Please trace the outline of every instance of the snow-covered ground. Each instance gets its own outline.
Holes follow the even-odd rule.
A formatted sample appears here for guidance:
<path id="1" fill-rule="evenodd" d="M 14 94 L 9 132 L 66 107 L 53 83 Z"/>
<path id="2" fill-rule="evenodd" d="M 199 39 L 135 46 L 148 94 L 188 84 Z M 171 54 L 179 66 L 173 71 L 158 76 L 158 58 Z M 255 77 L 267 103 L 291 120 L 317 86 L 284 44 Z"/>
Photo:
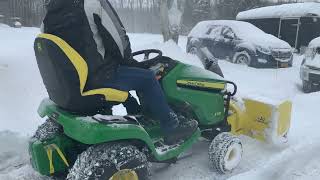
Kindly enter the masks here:
<path id="1" fill-rule="evenodd" d="M 165 164 L 154 164 L 152 179 L 157 180 L 163 179 L 170 180 L 226 179 L 239 180 L 261 180 L 278 179 L 282 180 L 311 179 L 320 179 L 320 134 L 318 130 L 320 122 L 317 116 L 317 112 L 320 99 L 320 92 L 306 95 L 300 91 L 299 68 L 302 58 L 296 55 L 293 68 L 276 70 L 272 69 L 266 70 L 249 68 L 225 62 L 219 62 L 227 79 L 235 81 L 239 86 L 239 96 L 265 100 L 269 101 L 287 99 L 291 99 L 293 103 L 292 125 L 289 137 L 290 141 L 288 147 L 284 149 L 276 149 L 264 144 L 248 138 L 242 137 L 244 144 L 244 158 L 239 167 L 230 175 L 216 175 L 208 166 L 207 150 L 208 142 L 199 142 L 175 164 L 169 166 Z M 27 139 L 42 121 L 37 115 L 36 110 L 42 98 L 47 97 L 36 63 L 33 51 L 33 41 L 39 30 L 35 28 L 12 29 L 8 27 L 0 26 L 0 180 L 37 180 L 48 179 L 35 173 L 29 164 L 27 149 Z M 200 62 L 194 56 L 185 54 L 186 37 L 182 37 L 179 47 L 171 43 L 161 44 L 162 37 L 158 35 L 142 34 L 130 34 L 132 45 L 134 50 L 149 48 L 159 48 L 167 55 L 176 59 L 199 66 Z M 117 111 L 120 115 L 123 110 L 120 106 Z"/>

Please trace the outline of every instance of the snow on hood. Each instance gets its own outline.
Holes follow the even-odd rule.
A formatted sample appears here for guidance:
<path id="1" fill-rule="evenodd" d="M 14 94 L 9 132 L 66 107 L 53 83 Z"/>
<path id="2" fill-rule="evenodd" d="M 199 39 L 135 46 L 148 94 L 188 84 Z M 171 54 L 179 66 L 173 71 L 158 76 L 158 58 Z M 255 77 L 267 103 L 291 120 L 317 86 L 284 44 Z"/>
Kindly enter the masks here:
<path id="1" fill-rule="evenodd" d="M 307 59 L 305 65 L 313 67 L 320 68 L 320 54 L 316 54 L 314 58 L 310 59 Z"/>
<path id="2" fill-rule="evenodd" d="M 305 65 L 315 67 L 320 68 L 320 54 L 316 54 L 313 58 L 306 58 L 306 62 Z M 320 48 L 320 37 L 313 39 L 309 44 L 308 48 L 312 49 L 313 50 L 309 50 L 314 52 L 315 50 L 315 48 Z"/>
<path id="3" fill-rule="evenodd" d="M 245 41 L 248 41 L 253 44 L 257 46 L 261 46 L 265 48 L 276 49 L 291 49 L 291 46 L 286 42 L 270 34 L 265 33 L 265 32 L 253 25 L 247 22 L 230 20 L 216 20 L 212 21 L 204 21 L 197 24 L 194 29 L 190 32 L 189 37 L 203 37 L 210 26 L 218 25 L 227 26 L 233 29 L 233 30 L 237 36 L 239 38 Z"/>
<path id="4" fill-rule="evenodd" d="M 313 48 L 320 47 L 320 37 L 313 39 L 309 44 L 309 48 Z"/>
<path id="5" fill-rule="evenodd" d="M 257 46 L 261 46 L 265 48 L 274 49 L 291 49 L 291 46 L 286 42 L 282 40 L 281 40 L 274 36 L 270 34 L 258 34 L 250 35 L 250 33 L 247 34 L 245 38 L 240 38 L 242 39 L 250 41 L 252 43 Z"/>
<path id="6" fill-rule="evenodd" d="M 312 3 L 308 2 L 310 3 L 300 3 L 286 4 L 273 6 L 269 6 L 260 8 L 253 9 L 246 11 L 240 12 L 237 16 L 237 20 L 251 19 L 270 18 L 291 17 L 298 17 L 311 15 L 318 16 L 320 15 L 320 3 Z"/>

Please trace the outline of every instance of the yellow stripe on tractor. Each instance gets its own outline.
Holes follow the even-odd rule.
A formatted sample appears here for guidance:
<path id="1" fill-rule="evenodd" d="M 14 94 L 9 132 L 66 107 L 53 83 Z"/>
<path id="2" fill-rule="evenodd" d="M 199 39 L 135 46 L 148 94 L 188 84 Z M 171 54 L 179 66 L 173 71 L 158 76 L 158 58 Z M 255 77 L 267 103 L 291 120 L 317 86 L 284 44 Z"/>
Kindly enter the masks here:
<path id="1" fill-rule="evenodd" d="M 50 174 L 54 174 L 55 172 L 53 160 L 53 151 L 56 151 L 57 152 L 59 156 L 68 168 L 69 166 L 69 164 L 66 158 L 60 149 L 56 144 L 50 144 L 45 147 L 47 154 L 49 162 L 49 166 Z"/>
<path id="2" fill-rule="evenodd" d="M 229 116 L 228 121 L 232 128 L 232 133 L 238 135 L 242 134 L 256 139 L 276 145 L 282 144 L 287 142 L 287 135 L 289 131 L 291 121 L 291 117 L 292 103 L 288 101 L 274 105 L 275 104 L 270 104 L 248 99 L 244 99 L 243 105 L 243 109 L 233 100 L 230 105 L 230 110 L 232 111 L 232 115 Z"/>
<path id="3" fill-rule="evenodd" d="M 82 96 L 88 96 L 95 95 L 99 94 L 104 96 L 107 102 L 108 101 L 120 102 L 124 102 L 127 100 L 128 96 L 128 92 L 118 90 L 110 88 L 102 88 L 88 91 L 84 91 L 87 80 L 88 74 L 88 66 L 86 62 L 81 56 L 80 54 L 73 49 L 70 45 L 60 38 L 56 36 L 49 34 L 41 34 L 37 37 L 47 39 L 55 43 L 65 54 L 69 59 L 75 68 L 78 74 L 80 83 L 80 92 Z"/>
<path id="4" fill-rule="evenodd" d="M 188 86 L 192 87 L 205 88 L 218 90 L 222 90 L 225 89 L 226 84 L 223 82 L 207 82 L 191 80 L 177 80 L 177 84 L 180 85 Z"/>

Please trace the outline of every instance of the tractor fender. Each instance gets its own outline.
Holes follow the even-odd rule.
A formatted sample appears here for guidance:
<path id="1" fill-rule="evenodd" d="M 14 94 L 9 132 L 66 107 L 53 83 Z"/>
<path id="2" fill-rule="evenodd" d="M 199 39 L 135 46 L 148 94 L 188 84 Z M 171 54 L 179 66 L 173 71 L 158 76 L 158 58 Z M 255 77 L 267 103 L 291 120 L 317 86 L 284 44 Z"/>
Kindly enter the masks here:
<path id="1" fill-rule="evenodd" d="M 112 120 L 111 122 L 105 122 L 98 121 L 93 117 L 90 116 L 86 117 L 82 117 L 76 116 L 60 109 L 51 101 L 48 98 L 41 103 L 38 112 L 41 117 L 47 117 L 59 123 L 63 128 L 64 134 L 68 137 L 80 143 L 87 145 L 93 145 L 107 143 L 111 143 L 121 141 L 125 141 L 129 142 L 132 141 L 139 142 L 146 146 L 150 151 L 154 158 L 159 162 L 171 159 L 176 157 L 182 152 L 192 146 L 193 143 L 199 138 L 201 134 L 200 129 L 190 138 L 178 147 L 174 146 L 175 147 L 164 152 L 159 151 L 155 146 L 152 139 L 142 126 L 137 122 L 132 121 L 124 122 L 116 122 Z"/>
<path id="2" fill-rule="evenodd" d="M 90 145 L 98 144 L 103 143 L 115 141 L 128 140 L 139 140 L 145 142 L 148 146 L 152 147 L 153 145 L 152 141 L 147 132 L 136 122 L 116 122 L 116 121 L 101 123 L 94 119 L 94 117 L 88 116 L 89 117 L 76 116 L 58 108 L 50 99 L 44 99 L 38 109 L 38 112 L 41 117 L 48 117 L 63 126 L 64 134 L 65 134 L 72 139 L 77 141 L 83 144 Z"/>

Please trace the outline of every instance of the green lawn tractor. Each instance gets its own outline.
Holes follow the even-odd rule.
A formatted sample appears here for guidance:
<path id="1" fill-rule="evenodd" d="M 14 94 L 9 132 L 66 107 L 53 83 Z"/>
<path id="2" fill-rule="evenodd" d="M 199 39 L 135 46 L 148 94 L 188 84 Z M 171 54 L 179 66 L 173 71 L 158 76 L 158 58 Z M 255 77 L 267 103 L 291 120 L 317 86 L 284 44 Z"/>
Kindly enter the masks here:
<path id="1" fill-rule="evenodd" d="M 42 175 L 67 178 L 69 180 L 87 180 L 91 179 L 112 180 L 128 180 L 149 179 L 150 163 L 175 163 L 180 155 L 186 151 L 202 137 L 209 141 L 209 154 L 208 163 L 217 173 L 228 173 L 237 167 L 241 160 L 243 151 L 241 141 L 238 136 L 242 134 L 259 140 L 271 143 L 286 143 L 290 125 L 291 103 L 287 102 L 272 105 L 252 100 L 235 101 L 233 97 L 236 93 L 238 87 L 232 82 L 228 81 L 209 71 L 182 63 L 163 56 L 160 50 L 145 50 L 133 54 L 135 55 L 144 54 L 147 66 L 154 71 L 157 75 L 171 107 L 179 114 L 199 121 L 199 129 L 190 138 L 173 145 L 165 145 L 159 122 L 142 115 L 113 116 L 110 110 L 112 106 L 107 101 L 116 104 L 126 101 L 128 93 L 108 88 L 89 90 L 85 89 L 88 73 L 88 68 L 83 58 L 69 45 L 59 37 L 48 34 L 40 34 L 35 42 L 35 50 L 39 68 L 50 97 L 42 102 L 38 110 L 40 116 L 47 119 L 45 123 L 39 127 L 34 136 L 30 139 L 29 148 L 32 167 Z M 75 103 L 70 100 L 76 95 L 86 103 L 77 102 L 79 109 L 66 109 L 66 103 Z M 77 78 L 78 90 L 69 92 L 66 87 Z M 69 68 L 70 77 L 61 76 L 61 63 Z M 102 102 L 96 107 L 88 106 L 92 100 Z M 151 53 L 158 53 L 158 57 L 148 60 Z M 56 96 L 60 92 L 64 93 L 64 97 Z M 98 112 L 93 110 L 99 108 Z"/>

